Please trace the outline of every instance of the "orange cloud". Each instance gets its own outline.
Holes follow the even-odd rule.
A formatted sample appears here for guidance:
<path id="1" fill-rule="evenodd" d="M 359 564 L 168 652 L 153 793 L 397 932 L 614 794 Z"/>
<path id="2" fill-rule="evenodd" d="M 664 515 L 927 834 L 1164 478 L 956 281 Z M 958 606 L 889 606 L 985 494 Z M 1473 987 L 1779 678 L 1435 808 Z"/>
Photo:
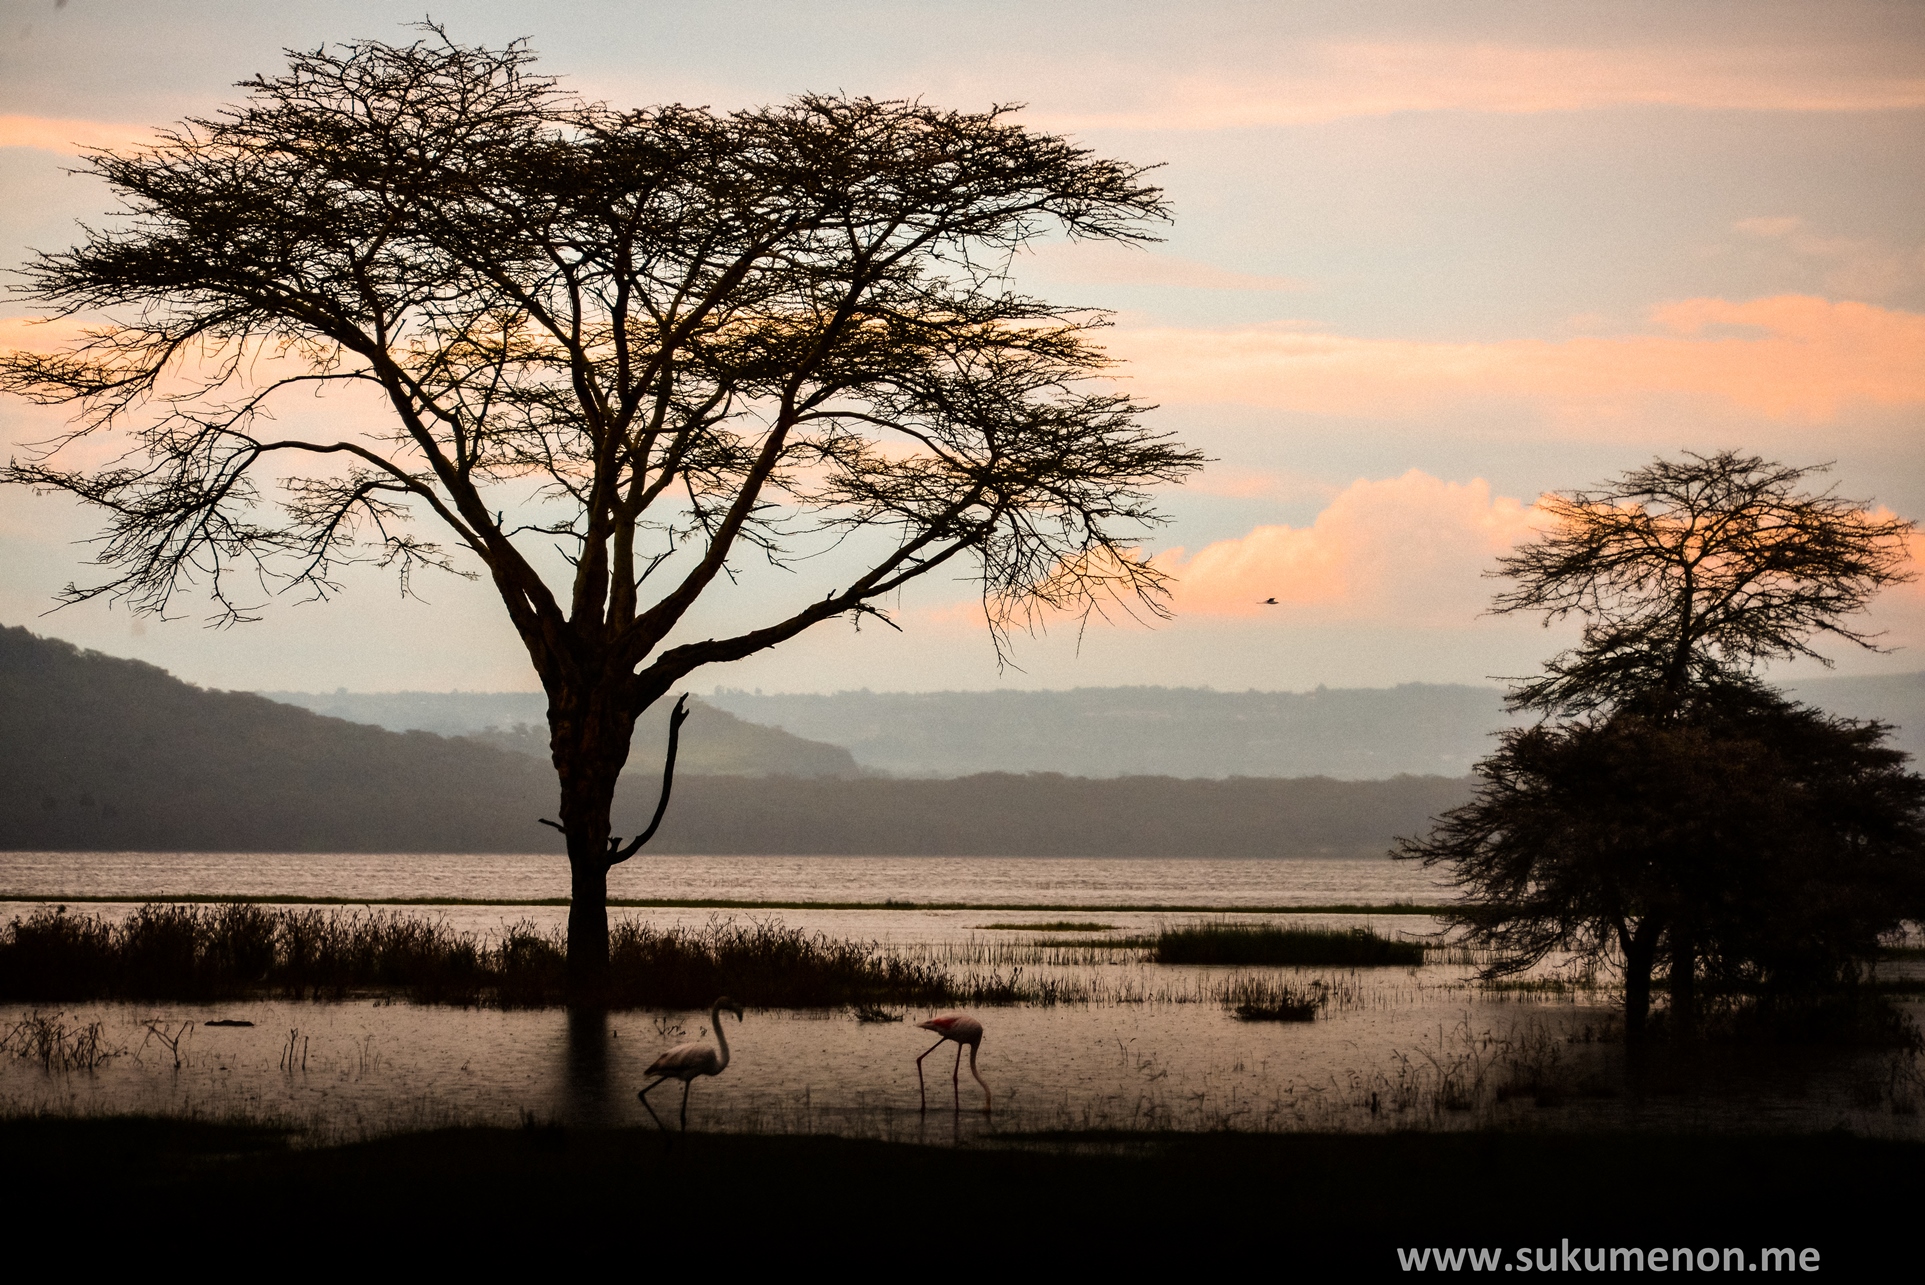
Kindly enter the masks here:
<path id="1" fill-rule="evenodd" d="M 0 115 L 0 147 L 34 148 L 72 154 L 96 148 L 118 147 L 152 140 L 152 130 L 142 127 L 118 123 L 19 115 Z"/>
<path id="2" fill-rule="evenodd" d="M 1890 50 L 1834 45 L 1757 44 L 1716 47 L 1574 48 L 1475 43 L 1345 43 L 1312 46 L 1296 67 L 1241 77 L 1213 73 L 1141 74 L 1132 83 L 1146 86 L 1112 106 L 1091 110 L 1040 103 L 1034 119 L 1053 128 L 1212 129 L 1277 127 L 1417 111 L 1520 113 L 1586 110 L 1625 105 L 1660 105 L 1709 110 L 1828 112 L 1900 110 L 1925 106 L 1925 76 Z M 1071 84 L 1050 97 L 1057 104 L 1073 95 L 1086 101 L 1116 100 L 1115 88 Z"/>
<path id="3" fill-rule="evenodd" d="M 64 317 L 0 317 L 0 352 L 15 350 L 45 353 L 68 349 L 84 340 L 87 325 L 75 319 Z"/>
<path id="4" fill-rule="evenodd" d="M 1249 617 L 1280 613 L 1294 622 L 1390 621 L 1402 624 L 1464 625 L 1475 619 L 1488 601 L 1491 587 L 1481 578 L 1495 557 L 1532 532 L 1539 517 L 1534 507 L 1516 499 L 1493 496 L 1487 482 L 1450 483 L 1413 469 L 1398 478 L 1356 481 L 1344 490 L 1306 527 L 1260 526 L 1241 537 L 1213 543 L 1192 554 L 1180 548 L 1158 555 L 1153 561 L 1175 579 L 1175 604 L 1179 615 Z"/>
<path id="5" fill-rule="evenodd" d="M 1409 413 L 1468 398 L 1522 398 L 1574 411 L 1605 410 L 1654 394 L 1712 398 L 1778 420 L 1821 424 L 1851 405 L 1910 406 L 1925 403 L 1925 315 L 1805 296 L 1783 296 L 1743 302 L 1701 298 L 1665 305 L 1652 313 L 1660 334 L 1465 343 L 1354 338 L 1276 324 L 1221 331 L 1119 327 L 1108 341 L 1112 352 L 1127 361 L 1133 388 L 1152 399 L 1173 402 L 1237 403 L 1336 415 Z"/>

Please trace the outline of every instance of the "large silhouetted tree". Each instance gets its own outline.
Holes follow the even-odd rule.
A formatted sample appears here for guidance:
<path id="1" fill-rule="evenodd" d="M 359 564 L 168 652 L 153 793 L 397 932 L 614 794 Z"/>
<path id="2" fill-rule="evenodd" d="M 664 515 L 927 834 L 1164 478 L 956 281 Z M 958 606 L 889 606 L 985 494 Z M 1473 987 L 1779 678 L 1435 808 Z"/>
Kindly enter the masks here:
<path id="1" fill-rule="evenodd" d="M 1878 934 L 1921 912 L 1920 782 L 1882 742 L 1886 728 L 1825 718 L 1762 688 L 1755 671 L 1765 660 L 1819 656 L 1812 643 L 1824 634 L 1869 649 L 1877 643 L 1850 620 L 1883 587 L 1909 578 L 1906 522 L 1834 494 L 1799 489 L 1814 472 L 1728 452 L 1653 463 L 1602 489 L 1547 497 L 1552 527 L 1498 563 L 1515 585 L 1496 596 L 1494 610 L 1581 618 L 1581 640 L 1511 691 L 1511 708 L 1539 711 L 1545 723 L 1506 734 L 1499 751 L 1478 765 L 1479 794 L 1399 853 L 1449 867 L 1469 901 L 1459 918 L 1473 939 L 1496 950 L 1492 975 L 1528 967 L 1559 950 L 1594 958 L 1613 953 L 1625 970 L 1628 1027 L 1643 1028 L 1654 967 L 1667 966 L 1674 1015 L 1689 1027 L 1701 973 L 1756 982 L 1837 972 L 1875 947 Z"/>
<path id="2" fill-rule="evenodd" d="M 574 99 L 532 71 L 526 48 L 463 48 L 432 28 L 411 46 L 367 42 L 291 55 L 286 73 L 247 81 L 241 105 L 165 133 L 154 146 L 88 157 L 125 208 L 75 248 L 35 258 L 20 294 L 94 327 L 65 352 L 10 354 L 0 372 L 11 392 L 77 409 L 72 435 L 7 471 L 8 480 L 71 493 L 105 513 L 101 582 L 68 590 L 70 600 L 107 595 L 155 612 L 196 582 L 229 621 L 253 615 L 258 585 L 333 594 L 342 564 L 371 558 L 400 572 L 472 562 L 492 581 L 545 689 L 573 883 L 568 953 L 577 993 L 591 995 L 606 967 L 610 802 L 637 716 L 698 666 L 744 658 L 836 617 L 885 619 L 878 601 L 924 573 L 973 566 L 993 637 L 1045 610 L 1091 611 L 1109 599 L 1162 611 L 1160 576 L 1127 543 L 1157 517 L 1144 488 L 1181 479 L 1201 458 L 1138 422 L 1139 405 L 1084 382 L 1104 366 L 1090 315 L 1015 293 L 1003 276 L 1011 253 L 1041 235 L 1137 240 L 1165 206 L 1142 172 L 1017 125 L 1003 108 L 974 114 L 864 98 L 809 96 L 761 110 L 615 109 Z M 689 636 L 688 612 L 756 557 L 781 563 L 834 546 L 848 579 L 785 599 L 766 589 L 736 613 L 760 620 L 718 637 Z M 368 397 L 325 399 L 286 419 L 294 400 L 325 389 L 365 389 Z M 126 454 L 103 466 L 97 437 L 117 437 Z"/>

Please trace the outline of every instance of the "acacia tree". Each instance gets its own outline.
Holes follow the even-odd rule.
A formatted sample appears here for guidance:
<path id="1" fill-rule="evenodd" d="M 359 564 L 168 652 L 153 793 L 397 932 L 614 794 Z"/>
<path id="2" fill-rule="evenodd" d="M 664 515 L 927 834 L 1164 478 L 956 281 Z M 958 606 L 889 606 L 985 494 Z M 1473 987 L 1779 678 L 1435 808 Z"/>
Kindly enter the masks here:
<path id="1" fill-rule="evenodd" d="M 1729 977 L 1775 957 L 1778 976 L 1812 950 L 1781 949 L 1794 939 L 1828 943 L 1834 960 L 1865 951 L 1867 938 L 1918 912 L 1918 783 L 1880 743 L 1886 728 L 1827 719 L 1764 690 L 1755 671 L 1765 660 L 1820 656 L 1812 644 L 1823 635 L 1875 650 L 1877 640 L 1848 621 L 1884 586 L 1907 579 L 1909 521 L 1875 515 L 1868 504 L 1798 489 L 1818 469 L 1792 468 L 1729 451 L 1653 463 L 1604 488 L 1547 497 L 1553 527 L 1498 562 L 1515 586 L 1497 595 L 1493 610 L 1582 619 L 1581 641 L 1511 689 L 1509 705 L 1545 716 L 1539 727 L 1506 734 L 1500 751 L 1477 765 L 1482 783 L 1473 801 L 1445 815 L 1428 838 L 1400 843 L 1400 855 L 1450 867 L 1470 899 L 1459 921 L 1499 954 L 1489 973 L 1515 972 L 1563 949 L 1594 959 L 1614 951 L 1625 969 L 1628 1028 L 1642 1029 L 1654 966 L 1667 964 L 1674 1014 L 1690 1025 L 1700 970 L 1708 957 Z M 1769 910 L 1812 869 L 1841 870 L 1846 925 L 1821 929 L 1795 907 Z"/>
<path id="2" fill-rule="evenodd" d="M 852 97 L 803 96 L 780 106 L 726 113 L 678 106 L 622 111 L 574 99 L 531 69 L 527 48 L 464 48 L 433 27 L 408 46 L 369 42 L 291 54 L 286 73 L 243 82 L 244 103 L 164 133 L 154 146 L 87 157 L 124 203 L 118 225 L 31 261 L 17 295 L 94 323 L 85 340 L 55 354 L 12 353 L 0 365 L 4 388 L 77 411 L 70 434 L 7 469 L 6 480 L 73 494 L 104 512 L 100 583 L 68 589 L 69 601 L 105 595 L 155 613 L 196 583 L 228 622 L 255 615 L 242 583 L 332 595 L 342 565 L 369 559 L 409 575 L 473 560 L 493 584 L 545 690 L 572 881 L 568 962 L 577 993 L 591 994 L 606 970 L 610 805 L 637 717 L 698 666 L 742 659 L 837 617 L 887 619 L 878 600 L 940 567 L 973 568 L 993 638 L 1049 609 L 1088 613 L 1110 600 L 1164 612 L 1161 576 L 1128 543 L 1158 518 L 1145 488 L 1182 479 L 1202 458 L 1142 424 L 1131 398 L 1085 385 L 1106 363 L 1092 335 L 1102 318 L 1014 292 L 1004 273 L 1011 253 L 1042 234 L 1140 241 L 1166 208 L 1142 171 L 1015 125 L 1004 108 L 975 114 Z M 763 623 L 724 637 L 686 638 L 688 612 L 756 557 L 780 564 L 833 543 L 862 566 L 829 590 L 754 601 Z M 278 432 L 271 413 L 294 393 L 363 388 L 343 427 L 315 434 Z M 130 453 L 106 468 L 63 463 L 92 436 L 119 436 Z"/>
<path id="3" fill-rule="evenodd" d="M 1575 615 L 1584 623 L 1580 643 L 1546 663 L 1544 675 L 1514 686 L 1509 705 L 1555 715 L 1639 707 L 1665 718 L 1678 712 L 1693 692 L 1748 679 L 1762 662 L 1806 657 L 1832 664 L 1811 645 L 1825 636 L 1876 651 L 1876 640 L 1849 623 L 1884 586 L 1911 579 L 1906 542 L 1913 523 L 1872 513 L 1869 503 L 1797 488 L 1824 467 L 1795 468 L 1727 451 L 1675 461 L 1657 460 L 1604 488 L 1548 495 L 1539 502 L 1553 520 L 1548 532 L 1500 559 L 1495 573 L 1517 583 L 1494 598 L 1495 614 L 1542 613 L 1547 624 Z"/>

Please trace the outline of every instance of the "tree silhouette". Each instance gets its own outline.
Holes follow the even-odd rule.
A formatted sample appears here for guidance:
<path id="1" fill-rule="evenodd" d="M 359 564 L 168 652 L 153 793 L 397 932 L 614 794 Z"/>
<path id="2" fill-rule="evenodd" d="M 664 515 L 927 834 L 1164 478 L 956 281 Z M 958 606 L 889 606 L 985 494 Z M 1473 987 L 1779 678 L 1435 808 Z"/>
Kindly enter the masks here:
<path id="1" fill-rule="evenodd" d="M 1128 543 L 1158 518 L 1145 488 L 1182 479 L 1202 458 L 1138 422 L 1139 404 L 1085 382 L 1106 364 L 1092 337 L 1102 318 L 1015 293 L 1005 275 L 1011 254 L 1043 234 L 1139 241 L 1166 206 L 1143 172 L 1014 124 L 1007 109 L 962 114 L 908 102 L 808 95 L 776 107 L 726 113 L 678 106 L 622 111 L 572 98 L 533 70 L 527 48 L 465 48 L 431 27 L 409 46 L 364 42 L 291 55 L 285 74 L 246 81 L 243 104 L 165 133 L 153 147 L 88 157 L 125 205 L 115 225 L 31 262 L 20 295 L 94 324 L 84 341 L 53 355 L 15 352 L 0 362 L 0 387 L 77 411 L 70 433 L 4 477 L 77 496 L 106 515 L 98 561 L 112 573 L 66 598 L 110 596 L 158 613 L 189 583 L 210 594 L 224 622 L 255 616 L 254 587 L 333 595 L 343 564 L 372 560 L 401 574 L 475 561 L 496 589 L 544 687 L 572 876 L 570 977 L 588 996 L 606 969 L 609 805 L 637 716 L 699 666 L 745 658 L 835 617 L 888 619 L 877 601 L 939 567 L 971 565 L 996 645 L 1046 610 L 1164 609 L 1161 577 Z M 688 612 L 756 557 L 784 566 L 830 548 L 862 565 L 829 591 L 749 604 L 762 622 L 718 637 L 693 637 Z M 286 430 L 273 417 L 298 395 L 340 388 L 368 394 L 324 401 L 335 421 L 313 434 Z M 81 439 L 113 436 L 128 453 L 104 467 Z"/>
<path id="2" fill-rule="evenodd" d="M 1655 967 L 1670 961 L 1674 1016 L 1689 1021 L 1699 971 L 1746 989 L 1796 989 L 1843 980 L 1876 954 L 1882 936 L 1925 914 L 1925 780 L 1905 770 L 1906 755 L 1883 744 L 1885 727 L 1833 718 L 1761 691 L 1724 687 L 1664 721 L 1629 711 L 1505 732 L 1500 750 L 1478 765 L 1481 786 L 1474 800 L 1444 814 L 1426 838 L 1401 842 L 1400 855 L 1447 867 L 1470 901 L 1454 915 L 1472 943 L 1495 951 L 1486 978 L 1516 974 L 1564 951 L 1589 964 L 1613 958 L 1623 969 L 1627 1031 L 1645 1030 Z"/>
<path id="3" fill-rule="evenodd" d="M 1562 950 L 1594 961 L 1611 955 L 1624 967 L 1628 1030 L 1644 1029 L 1654 967 L 1668 967 L 1672 1012 L 1682 1029 L 1694 1022 L 1701 973 L 1755 985 L 1838 974 L 1875 950 L 1878 936 L 1925 909 L 1920 780 L 1904 771 L 1905 755 L 1883 745 L 1886 727 L 1832 719 L 1784 700 L 1761 685 L 1754 671 L 1767 660 L 1819 656 L 1811 644 L 1821 634 L 1876 650 L 1876 640 L 1847 621 L 1884 586 L 1909 579 L 1906 521 L 1873 513 L 1868 504 L 1797 489 L 1814 472 L 1729 452 L 1652 463 L 1603 488 L 1549 497 L 1553 528 L 1500 560 L 1497 573 L 1516 582 L 1494 599 L 1494 611 L 1583 619 L 1581 641 L 1510 691 L 1511 708 L 1539 710 L 1546 723 L 1505 733 L 1500 750 L 1477 766 L 1481 784 L 1474 800 L 1444 815 L 1427 838 L 1401 842 L 1398 855 L 1448 866 L 1469 900 L 1458 918 L 1473 940 L 1498 952 L 1488 976 L 1523 970 Z"/>
<path id="4" fill-rule="evenodd" d="M 1548 622 L 1576 614 L 1584 623 L 1580 644 L 1546 663 L 1544 676 L 1519 683 L 1510 696 L 1512 708 L 1568 713 L 1631 707 L 1677 710 L 1695 690 L 1747 679 L 1761 662 L 1802 657 L 1833 663 L 1812 648 L 1813 637 L 1827 636 L 1875 650 L 1875 639 L 1847 623 L 1885 586 L 1911 579 L 1906 542 L 1912 522 L 1873 513 L 1867 503 L 1796 489 L 1821 468 L 1794 468 L 1726 451 L 1677 461 L 1657 460 L 1598 490 L 1549 495 L 1539 502 L 1555 521 L 1550 531 L 1500 559 L 1494 573 L 1516 583 L 1494 597 L 1494 613 L 1542 613 Z"/>

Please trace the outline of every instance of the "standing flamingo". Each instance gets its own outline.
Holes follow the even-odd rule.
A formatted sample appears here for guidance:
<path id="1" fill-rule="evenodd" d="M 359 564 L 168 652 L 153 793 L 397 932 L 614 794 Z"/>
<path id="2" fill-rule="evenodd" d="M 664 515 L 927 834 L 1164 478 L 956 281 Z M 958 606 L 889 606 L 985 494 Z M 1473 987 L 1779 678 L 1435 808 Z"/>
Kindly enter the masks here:
<path id="1" fill-rule="evenodd" d="M 711 1005 L 710 1020 L 718 1042 L 715 1048 L 699 1042 L 689 1042 L 672 1047 L 657 1058 L 644 1073 L 655 1078 L 637 1095 L 663 1132 L 667 1129 L 648 1101 L 648 1093 L 668 1079 L 680 1079 L 684 1085 L 680 1119 L 681 1130 L 686 1131 L 688 1095 L 694 1077 L 719 1075 L 729 1064 L 730 1050 L 719 1018 L 722 1011 L 732 1012 L 740 1022 L 743 1018 L 743 1009 L 728 997 L 720 997 Z"/>
<path id="2" fill-rule="evenodd" d="M 952 1074 L 956 1110 L 960 1111 L 960 1093 L 959 1082 L 963 1045 L 968 1047 L 971 1074 L 985 1091 L 985 1114 L 989 1113 L 993 1101 L 990 1087 L 977 1070 L 977 1053 L 985 1031 L 978 1019 L 962 1014 L 949 1014 L 918 1023 L 918 1028 L 938 1033 L 940 1039 L 916 1060 L 923 1111 L 926 1111 L 926 1089 L 922 1069 L 922 1061 L 946 1041 L 954 1041 L 958 1045 L 955 1068 Z"/>

